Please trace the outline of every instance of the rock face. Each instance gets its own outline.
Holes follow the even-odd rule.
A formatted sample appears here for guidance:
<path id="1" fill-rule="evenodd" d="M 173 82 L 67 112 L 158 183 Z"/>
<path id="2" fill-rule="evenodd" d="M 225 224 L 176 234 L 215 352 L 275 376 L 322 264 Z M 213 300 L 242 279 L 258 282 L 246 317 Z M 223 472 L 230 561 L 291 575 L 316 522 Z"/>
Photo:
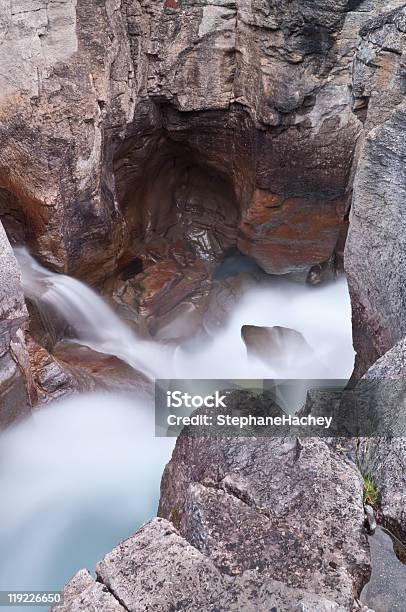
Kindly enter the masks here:
<path id="1" fill-rule="evenodd" d="M 169 521 L 158 517 L 143 527 L 132 537 L 122 543 L 102 560 L 97 567 L 97 582 L 92 579 L 86 570 L 81 570 L 64 588 L 64 604 L 52 608 L 59 612 L 71 612 L 85 610 L 126 610 L 130 612 L 150 611 L 167 612 L 178 610 L 193 612 L 200 610 L 227 612 L 243 610 L 247 612 L 268 612 L 271 608 L 282 612 L 307 609 L 322 612 L 343 612 L 347 609 L 321 596 L 287 586 L 275 580 L 259 583 L 256 571 L 246 572 L 241 577 L 232 577 L 219 571 L 211 560 L 184 539 Z"/>
<path id="2" fill-rule="evenodd" d="M 227 575 L 240 578 L 248 572 L 255 572 L 259 582 L 264 585 L 269 579 L 280 581 L 288 587 L 322 595 L 345 609 L 350 609 L 353 599 L 368 575 L 368 559 L 366 537 L 363 531 L 362 483 L 356 468 L 321 440 L 309 439 L 300 442 L 295 439 L 225 439 L 189 437 L 185 430 L 177 443 L 173 456 L 164 473 L 161 488 L 160 516 L 171 520 L 190 543 L 212 560 L 216 567 Z"/>
<path id="3" fill-rule="evenodd" d="M 356 102 L 365 114 L 365 136 L 359 147 L 359 158 L 355 181 L 349 233 L 346 247 L 345 266 L 348 277 L 353 309 L 354 342 L 357 353 L 357 375 L 362 374 L 383 354 L 406 335 L 406 320 L 404 314 L 404 289 L 406 277 L 404 202 L 406 198 L 406 172 L 405 165 L 406 145 L 404 136 L 406 125 L 405 79 L 406 25 L 406 7 L 397 10 L 390 11 L 367 23 L 361 31 L 362 37 L 354 64 L 353 85 Z"/>
<path id="4" fill-rule="evenodd" d="M 84 573 L 80 572 L 65 588 L 66 602 L 58 610 L 84 610 L 88 596 L 103 597 L 103 584 L 119 603 L 128 611 L 155 610 L 165 612 L 172 610 L 265 611 L 276 609 L 281 612 L 308 609 L 320 612 L 357 610 L 354 598 L 366 581 L 370 571 L 366 534 L 363 530 L 362 481 L 356 468 L 338 452 L 320 440 L 272 439 L 212 439 L 188 436 L 185 430 L 177 443 L 172 459 L 165 471 L 161 489 L 160 518 L 154 519 L 108 554 L 97 566 L 97 581 L 87 585 L 83 595 L 76 585 L 82 583 Z"/>
<path id="5" fill-rule="evenodd" d="M 359 27 L 386 3 L 352 0 L 272 3 L 264 9 L 260 1 L 214 4 L 148 1 L 138 4 L 128 0 L 91 1 L 83 3 L 16 0 L 1 7 L 0 17 L 2 74 L 0 78 L 0 213 L 13 240 L 27 242 L 42 259 L 55 267 L 95 282 L 106 278 L 135 253 L 153 248 L 163 260 L 166 247 L 178 239 L 209 263 L 216 260 L 233 244 L 254 257 L 266 271 L 280 273 L 325 262 L 333 253 L 348 205 L 347 184 L 354 146 L 363 124 L 352 112 L 349 70 Z"/>
<path id="6" fill-rule="evenodd" d="M 22 292 L 20 275 L 15 258 L 3 228 L 0 222 L 0 429 L 28 411 L 28 396 L 23 376 L 25 356 L 26 358 L 22 329 L 28 317 Z"/>
<path id="7" fill-rule="evenodd" d="M 382 523 L 406 543 L 406 441 L 404 437 L 396 437 L 392 439 L 373 438 L 364 442 L 361 465 L 362 469 L 372 477 L 378 491 L 381 519 Z M 406 338 L 398 343 L 370 368 L 364 378 L 366 380 L 373 380 L 382 379 L 388 381 L 393 381 L 395 393 L 398 393 L 396 386 L 402 391 L 406 377 Z M 405 409 L 404 398 L 399 405 L 392 405 L 393 412 L 392 421 L 399 419 L 399 423 L 404 423 L 404 415 Z M 385 381 L 386 388 L 390 393 L 390 383 Z M 404 394 L 400 393 L 402 399 Z"/>
<path id="8" fill-rule="evenodd" d="M 148 0 L 138 3 L 131 0 L 90 0 L 84 4 L 66 0 L 16 0 L 0 8 L 1 60 L 0 93 L 0 216 L 12 242 L 26 243 L 41 260 L 56 269 L 74 274 L 111 292 L 130 315 L 144 307 L 148 332 L 159 336 L 155 313 L 163 310 L 168 323 L 178 314 L 187 314 L 191 326 L 202 317 L 196 302 L 207 297 L 207 291 L 188 291 L 178 279 L 186 275 L 183 262 L 193 261 L 194 283 L 200 283 L 232 247 L 252 256 L 265 271 L 277 274 L 319 266 L 339 266 L 352 190 L 351 170 L 356 142 L 363 129 L 366 103 L 370 98 L 366 131 L 378 121 L 386 121 L 401 92 L 401 17 L 375 18 L 384 11 L 402 6 L 401 0 L 338 0 L 269 2 L 266 8 L 260 0 L 214 3 Z M 378 314 L 378 294 L 370 309 L 357 259 L 365 261 L 357 227 L 365 223 L 362 167 L 357 182 L 352 245 L 348 263 L 359 337 L 378 329 L 377 338 L 370 341 L 375 357 L 395 338 L 397 322 L 390 339 Z M 351 69 L 361 30 L 363 35 L 351 84 Z M 385 96 L 374 95 L 384 81 Z M 393 130 L 401 126 L 401 116 L 394 118 Z M 396 319 L 395 313 L 383 311 L 386 318 Z M 395 241 L 393 254 L 402 257 Z"/>
<path id="9" fill-rule="evenodd" d="M 97 583 L 88 579 L 82 587 L 84 572 L 80 572 L 65 588 L 65 604 L 57 610 L 85 610 L 88 597 L 95 598 L 97 607 L 105 596 L 103 586 L 128 611 L 154 610 L 168 612 L 172 610 L 267 611 L 274 609 L 283 612 L 308 609 L 320 612 L 353 610 L 354 594 L 359 593 L 369 574 L 369 561 L 366 535 L 363 530 L 362 481 L 355 467 L 322 441 L 311 439 L 301 442 L 295 439 L 222 439 L 192 438 L 183 433 L 178 441 L 172 460 L 166 469 L 162 483 L 160 514 L 165 517 L 154 519 L 108 554 L 97 566 Z"/>

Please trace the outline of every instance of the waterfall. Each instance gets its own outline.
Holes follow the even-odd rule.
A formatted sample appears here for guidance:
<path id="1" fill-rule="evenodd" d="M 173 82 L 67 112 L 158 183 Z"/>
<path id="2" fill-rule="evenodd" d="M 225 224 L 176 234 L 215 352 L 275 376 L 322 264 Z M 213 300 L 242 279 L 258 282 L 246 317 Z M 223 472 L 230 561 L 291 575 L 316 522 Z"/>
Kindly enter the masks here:
<path id="1" fill-rule="evenodd" d="M 141 339 L 119 318 L 108 304 L 88 286 L 74 278 L 49 271 L 38 263 L 25 248 L 16 248 L 15 253 L 22 272 L 23 289 L 26 296 L 41 308 L 41 304 L 47 305 L 67 322 L 74 331 L 76 341 L 96 351 L 115 356 L 150 378 L 165 378 L 170 376 L 170 353 L 168 348 Z"/>
<path id="2" fill-rule="evenodd" d="M 260 378 L 349 379 L 353 368 L 354 354 L 352 345 L 351 306 L 345 277 L 317 289 L 283 278 L 270 278 L 269 284 L 248 291 L 234 307 L 229 319 L 208 341 L 192 340 L 185 346 L 178 347 L 175 352 L 167 346 L 141 339 L 117 316 L 109 305 L 88 286 L 74 278 L 49 271 L 36 262 L 26 249 L 19 248 L 15 250 L 22 272 L 24 293 L 34 302 L 47 305 L 61 316 L 73 328 L 77 342 L 97 351 L 116 356 L 150 378 Z M 248 360 L 247 351 L 241 336 L 242 325 L 273 326 L 285 326 L 301 333 L 312 351 L 303 352 L 288 344 L 284 347 L 288 357 L 278 364 L 266 364 L 252 357 Z M 181 326 L 181 320 L 175 324 Z"/>
<path id="3" fill-rule="evenodd" d="M 163 467 L 170 457 L 174 440 L 154 437 L 154 413 L 152 399 L 117 393 L 81 395 L 37 409 L 30 418 L 0 434 L 0 488 L 2 492 L 2 520 L 0 524 L 0 548 L 4 553 L 0 565 L 0 589 L 58 589 L 81 566 L 93 568 L 96 562 L 122 538 L 132 533 L 155 513 L 159 495 L 159 481 Z M 25 249 L 15 249 L 21 267 L 25 294 L 45 313 L 47 309 L 58 313 L 72 328 L 78 341 L 95 350 L 114 355 L 151 377 L 206 378 L 349 378 L 354 358 L 351 335 L 351 308 L 345 278 L 317 290 L 283 279 L 270 278 L 268 284 L 248 291 L 235 305 L 228 320 L 205 341 L 195 339 L 171 353 L 163 346 L 139 339 L 95 292 L 78 280 L 46 270 L 33 259 Z M 241 325 L 292 327 L 301 333 L 312 350 L 310 356 L 290 347 L 289 359 L 277 367 L 247 357 L 247 350 L 241 337 Z"/>

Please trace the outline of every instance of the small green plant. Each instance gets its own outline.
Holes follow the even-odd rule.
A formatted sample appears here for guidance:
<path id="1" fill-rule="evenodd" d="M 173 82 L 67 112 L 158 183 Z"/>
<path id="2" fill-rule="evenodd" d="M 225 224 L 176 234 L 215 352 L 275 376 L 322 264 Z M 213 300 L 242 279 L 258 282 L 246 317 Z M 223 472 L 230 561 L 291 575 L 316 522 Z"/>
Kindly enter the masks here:
<path id="1" fill-rule="evenodd" d="M 373 507 L 377 506 L 378 500 L 378 493 L 377 488 L 374 481 L 372 477 L 368 475 L 364 475 L 364 490 L 363 494 L 364 504 L 367 504 Z"/>
<path id="2" fill-rule="evenodd" d="M 181 514 L 177 507 L 173 507 L 170 514 L 170 519 L 174 526 L 179 530 L 180 528 L 181 518 Z"/>

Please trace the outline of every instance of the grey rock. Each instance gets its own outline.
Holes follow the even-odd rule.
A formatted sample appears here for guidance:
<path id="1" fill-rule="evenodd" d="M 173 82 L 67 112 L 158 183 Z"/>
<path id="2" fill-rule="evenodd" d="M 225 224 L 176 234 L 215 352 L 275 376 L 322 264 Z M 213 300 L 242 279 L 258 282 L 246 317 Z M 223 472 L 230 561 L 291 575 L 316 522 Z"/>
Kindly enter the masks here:
<path id="1" fill-rule="evenodd" d="M 116 610 L 109 599 L 110 607 L 104 607 L 105 588 L 128 612 L 169 612 L 176 609 L 187 612 L 205 611 L 210 612 L 268 612 L 274 608 L 284 612 L 300 609 L 301 605 L 309 610 L 321 612 L 345 612 L 345 608 L 321 595 L 289 587 L 273 579 L 260 579 L 256 570 L 246 572 L 242 575 L 233 577 L 221 572 L 210 559 L 184 539 L 169 521 L 158 518 L 145 525 L 133 536 L 123 542 L 103 559 L 97 566 L 97 583 L 93 580 L 85 570 L 80 571 L 64 588 L 65 604 L 54 609 L 63 612 L 86 610 Z M 90 596 L 95 608 L 88 607 Z"/>
<path id="2" fill-rule="evenodd" d="M 357 376 L 361 376 L 372 364 L 406 334 L 406 324 L 404 314 L 404 293 L 406 262 L 404 238 L 405 234 L 404 203 L 406 196 L 406 173 L 404 161 L 406 153 L 404 134 L 406 126 L 406 106 L 404 89 L 406 38 L 403 25 L 406 14 L 406 6 L 387 12 L 367 23 L 361 31 L 362 36 L 353 71 L 353 89 L 356 98 L 367 100 L 364 134 L 358 145 L 358 164 L 356 172 L 348 238 L 346 246 L 345 263 L 353 309 L 354 344 L 357 352 L 356 369 Z M 368 59 L 365 54 L 366 49 L 370 50 Z"/>
<path id="3" fill-rule="evenodd" d="M 377 526 L 374 509 L 369 505 L 364 506 L 365 516 L 365 522 L 368 533 L 372 535 L 375 531 L 377 527 Z"/>
<path id="4" fill-rule="evenodd" d="M 289 439 L 213 439 L 205 437 L 189 437 L 186 431 L 178 441 L 171 461 L 166 468 L 162 481 L 159 514 L 172 520 L 186 539 L 208 557 L 222 572 L 232 576 L 240 576 L 249 571 L 255 571 L 261 580 L 275 579 L 292 588 L 319 593 L 347 609 L 352 605 L 354 592 L 359 592 L 368 575 L 369 567 L 366 537 L 363 531 L 362 481 L 356 468 L 322 441 L 314 439 L 301 440 Z"/>
<path id="5" fill-rule="evenodd" d="M 364 440 L 361 447 L 359 457 L 362 470 L 373 478 L 378 492 L 381 522 L 406 543 L 406 441 L 404 437 L 385 438 L 381 437 Z M 365 380 L 378 381 L 383 379 L 386 391 L 390 392 L 392 380 L 395 396 L 401 393 L 399 403 L 391 402 L 390 407 L 392 412 L 391 417 L 396 429 L 396 420 L 404 422 L 406 408 L 403 397 L 405 374 L 406 352 L 406 340 L 402 340 L 389 351 L 372 366 L 365 376 Z"/>
<path id="6" fill-rule="evenodd" d="M 400 611 L 404 609 L 404 603 L 406 595 L 406 565 L 395 555 L 396 542 L 391 538 L 389 534 L 379 527 L 374 536 L 369 538 L 369 543 L 371 551 L 373 569 L 369 583 L 365 587 L 361 596 L 361 601 L 370 607 L 365 609 L 372 609 L 378 612 L 382 610 L 387 610 L 391 612 Z"/>
<path id="7" fill-rule="evenodd" d="M 1 264 L 0 269 L 0 355 L 4 354 L 9 348 L 11 340 L 20 326 L 27 320 L 27 315 L 22 288 L 20 271 L 4 229 L 0 221 L 0 260 Z"/>
<path id="8" fill-rule="evenodd" d="M 80 570 L 69 582 L 65 587 L 63 591 L 63 603 L 53 606 L 52 610 L 60 612 L 78 612 L 82 610 L 89 612 L 124 612 L 125 608 L 119 603 L 103 584 L 96 582 L 86 570 Z"/>
<path id="9" fill-rule="evenodd" d="M 23 371 L 23 361 L 25 348 L 23 334 L 19 333 L 26 322 L 28 317 L 22 290 L 20 274 L 17 263 L 1 222 L 0 223 L 0 428 L 5 427 L 18 417 L 29 411 L 27 390 L 24 382 Z"/>

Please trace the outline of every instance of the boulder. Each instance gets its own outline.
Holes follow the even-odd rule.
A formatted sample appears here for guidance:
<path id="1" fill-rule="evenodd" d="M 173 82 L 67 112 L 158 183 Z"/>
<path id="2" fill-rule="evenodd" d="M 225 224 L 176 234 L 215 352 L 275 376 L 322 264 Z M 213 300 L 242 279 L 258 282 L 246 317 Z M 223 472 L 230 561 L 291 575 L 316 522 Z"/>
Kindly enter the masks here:
<path id="1" fill-rule="evenodd" d="M 80 570 L 65 587 L 63 591 L 63 603 L 53 606 L 52 609 L 61 612 L 78 612 L 81 610 L 85 610 L 89 612 L 124 612 L 125 609 L 108 590 L 106 586 L 94 580 L 87 570 Z"/>
<path id="2" fill-rule="evenodd" d="M 168 520 L 157 518 L 146 524 L 133 536 L 123 542 L 103 559 L 97 566 L 97 581 L 93 580 L 86 570 L 81 570 L 64 588 L 64 603 L 53 608 L 59 612 L 78 612 L 82 610 L 113 610 L 170 612 L 174 610 L 193 612 L 200 610 L 227 612 L 268 612 L 273 609 L 283 612 L 314 610 L 321 612 L 344 612 L 348 609 L 321 595 L 289 587 L 275 580 L 259 581 L 256 570 L 246 572 L 241 576 L 232 577 L 221 572 L 210 559 L 186 541 Z"/>
<path id="3" fill-rule="evenodd" d="M 241 336 L 247 348 L 247 354 L 259 359 L 277 370 L 289 365 L 293 357 L 295 361 L 299 359 L 311 359 L 314 355 L 313 351 L 301 333 L 293 329 L 280 326 L 269 327 L 265 327 L 250 325 L 244 325 L 241 329 Z"/>
<path id="4" fill-rule="evenodd" d="M 362 480 L 354 465 L 323 441 L 315 439 L 223 438 L 189 437 L 185 429 L 178 441 L 171 461 L 165 470 L 162 482 L 159 515 L 172 521 L 185 539 L 210 559 L 223 574 L 239 579 L 252 573 L 262 585 L 273 579 L 291 588 L 317 594 L 347 610 L 352 607 L 354 593 L 359 593 L 369 574 L 369 559 L 366 537 L 363 526 Z M 293 609 L 281 606 L 281 610 Z"/>

